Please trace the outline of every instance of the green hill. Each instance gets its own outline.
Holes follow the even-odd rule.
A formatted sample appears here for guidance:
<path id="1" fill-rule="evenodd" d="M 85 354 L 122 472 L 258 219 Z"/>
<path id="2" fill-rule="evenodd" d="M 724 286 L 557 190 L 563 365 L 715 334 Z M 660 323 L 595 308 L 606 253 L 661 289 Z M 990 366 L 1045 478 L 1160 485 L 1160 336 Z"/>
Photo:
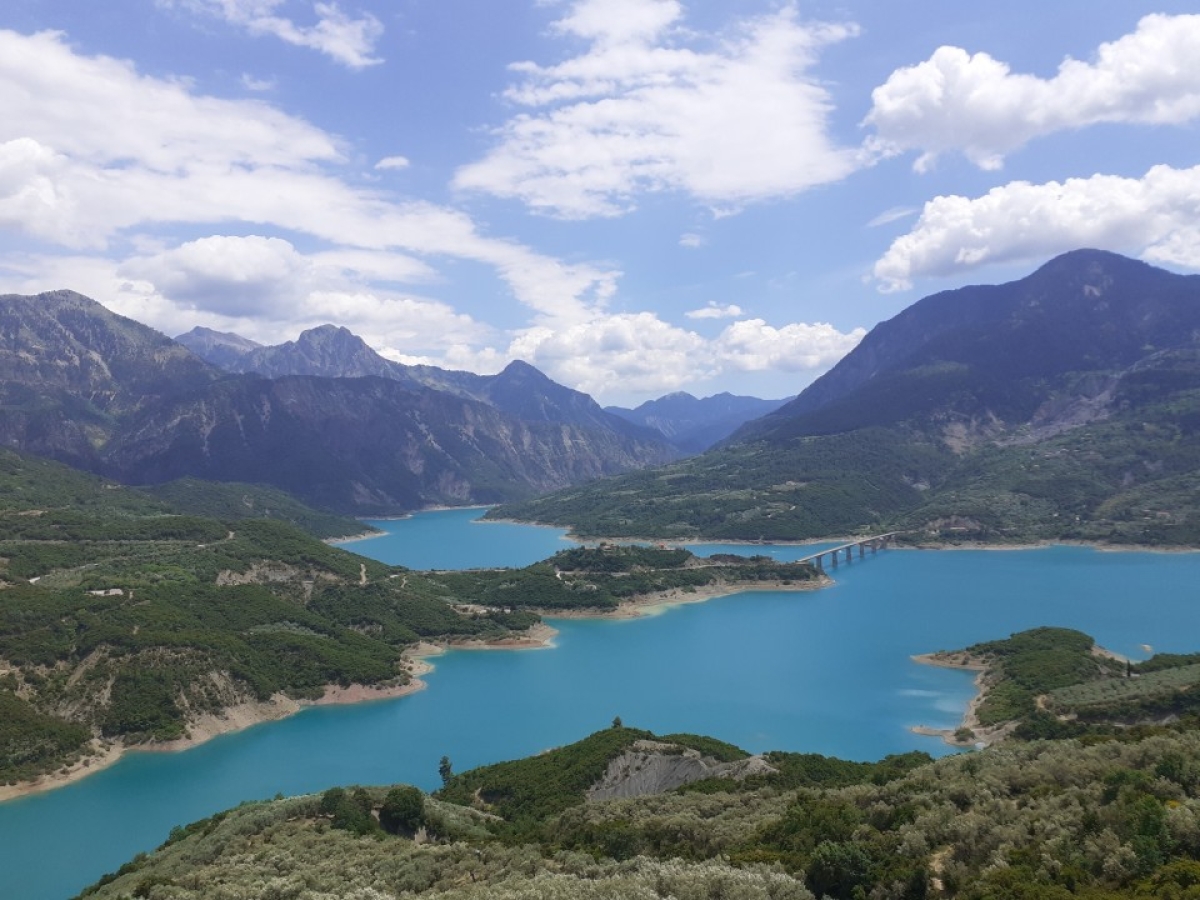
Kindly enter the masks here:
<path id="1" fill-rule="evenodd" d="M 335 686 L 403 687 L 410 678 L 404 650 L 421 641 L 496 641 L 523 635 L 546 609 L 610 611 L 625 601 L 704 588 L 729 589 L 762 582 L 799 587 L 819 584 L 818 573 L 808 564 L 778 564 L 760 557 L 701 560 L 686 551 L 638 547 L 577 548 L 519 570 L 425 573 L 385 565 L 332 546 L 272 514 L 326 531 L 361 526 L 309 510 L 277 492 L 239 485 L 175 484 L 150 494 L 44 460 L 0 450 L 0 782 L 15 783 L 68 766 L 108 746 L 172 740 L 186 736 L 198 722 L 242 704 L 267 704 L 279 715 Z"/>
<path id="2" fill-rule="evenodd" d="M 970 900 L 1041 900 L 1193 897 L 1200 880 L 1200 731 L 1178 728 L 1085 741 L 1010 742 L 989 751 L 930 760 L 917 753 L 867 764 L 796 754 L 768 754 L 777 772 L 740 781 L 703 781 L 668 793 L 617 800 L 585 800 L 584 788 L 636 741 L 649 741 L 667 755 L 697 746 L 741 753 L 709 739 L 669 736 L 615 727 L 548 754 L 463 773 L 430 798 L 410 788 L 336 788 L 319 795 L 248 804 L 179 830 L 156 852 L 133 861 L 81 895 L 102 900 L 130 897 L 180 900 L 279 896 L 535 900 L 577 898 L 733 898 L 756 900 L 961 897 Z"/>

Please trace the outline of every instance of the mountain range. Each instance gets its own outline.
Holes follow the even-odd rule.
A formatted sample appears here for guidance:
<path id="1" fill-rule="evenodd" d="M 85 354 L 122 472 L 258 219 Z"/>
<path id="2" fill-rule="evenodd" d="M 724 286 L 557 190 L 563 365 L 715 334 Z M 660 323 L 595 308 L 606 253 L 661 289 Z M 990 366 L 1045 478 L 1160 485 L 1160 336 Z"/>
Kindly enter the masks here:
<path id="1" fill-rule="evenodd" d="M 281 348 L 264 348 L 236 336 L 192 332 L 188 340 L 228 366 L 250 354 L 268 373 L 229 374 L 184 346 L 77 293 L 59 290 L 37 296 L 0 296 L 0 439 L 8 447 L 52 458 L 132 484 L 157 483 L 185 477 L 270 484 L 324 508 L 355 514 L 392 514 L 434 504 L 490 503 L 529 495 L 677 457 L 679 453 L 658 434 L 605 412 L 590 397 L 557 384 L 526 363 L 515 362 L 494 377 L 387 363 L 346 330 L 326 325 Z"/>
<path id="2" fill-rule="evenodd" d="M 725 439 L 747 422 L 773 412 L 784 404 L 787 400 L 767 400 L 751 397 L 734 395 L 726 392 L 700 399 L 686 392 L 676 392 L 644 403 L 633 409 L 612 406 L 606 407 L 607 411 L 630 421 L 658 431 L 682 451 L 690 454 L 702 452 Z"/>
<path id="3" fill-rule="evenodd" d="M 1025 278 L 1005 285 L 969 287 L 929 296 L 873 329 L 851 353 L 792 401 L 742 427 L 720 446 L 664 469 L 633 473 L 600 488 L 579 487 L 497 510 L 495 515 L 568 525 L 587 535 L 801 539 L 880 528 L 904 528 L 933 539 L 972 538 L 987 540 L 1080 539 L 1135 543 L 1194 543 L 1200 540 L 1200 276 L 1182 276 L 1110 253 L 1083 249 L 1058 257 Z"/>

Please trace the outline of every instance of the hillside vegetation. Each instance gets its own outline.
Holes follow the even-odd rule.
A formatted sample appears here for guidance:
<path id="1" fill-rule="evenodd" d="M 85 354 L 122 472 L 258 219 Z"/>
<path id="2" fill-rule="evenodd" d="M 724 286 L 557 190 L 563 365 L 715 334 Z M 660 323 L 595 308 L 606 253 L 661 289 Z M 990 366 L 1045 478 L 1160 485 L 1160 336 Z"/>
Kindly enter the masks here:
<path id="1" fill-rule="evenodd" d="M 0 783 L 12 784 L 68 766 L 105 746 L 184 739 L 197 722 L 242 704 L 321 699 L 329 686 L 403 687 L 411 678 L 404 650 L 420 642 L 498 641 L 520 637 L 538 622 L 541 609 L 610 612 L 621 603 L 666 593 L 757 584 L 816 585 L 819 577 L 812 566 L 741 557 L 701 560 L 686 551 L 638 547 L 578 548 L 520 570 L 433 573 L 388 566 L 324 543 L 288 522 L 246 514 L 274 512 L 327 529 L 339 523 L 268 491 L 233 485 L 215 488 L 210 496 L 187 482 L 152 495 L 43 461 L 0 450 L 0 771 Z M 178 496 L 191 513 L 180 513 L 167 501 Z"/>
<path id="2" fill-rule="evenodd" d="M 696 783 L 663 795 L 588 802 L 584 789 L 630 744 L 650 738 L 667 753 L 713 745 L 737 755 L 736 748 L 689 736 L 661 736 L 616 726 L 548 754 L 456 775 L 431 798 L 407 788 L 336 788 L 319 795 L 249 804 L 175 831 L 160 850 L 133 861 L 82 895 L 98 900 L 292 897 L 300 899 L 422 897 L 523 900 L 569 898 L 723 898 L 777 900 L 956 897 L 974 900 L 1193 898 L 1200 876 L 1200 734 L 1192 724 L 1085 740 L 1015 741 L 978 753 L 931 760 L 918 753 L 872 763 L 849 763 L 812 755 L 768 754 L 778 772 L 745 780 Z"/>
<path id="3" fill-rule="evenodd" d="M 1075 540 L 1144 545 L 1200 545 L 1200 278 L 1179 276 L 1110 254 L 1082 250 L 1056 259 L 1026 279 L 1002 286 L 968 288 L 928 297 L 876 328 L 840 363 L 783 408 L 746 426 L 723 446 L 682 462 L 499 507 L 489 515 L 568 526 L 585 536 L 793 540 L 886 530 L 908 530 L 910 540 L 1012 542 Z"/>
<path id="4" fill-rule="evenodd" d="M 1063 628 L 1039 628 L 937 656 L 987 666 L 984 706 L 990 720 L 1018 723 L 1014 737 L 985 751 L 933 760 L 924 753 L 909 753 L 866 764 L 810 754 L 767 752 L 760 767 L 623 799 L 596 800 L 593 792 L 602 782 L 639 780 L 638 766 L 688 755 L 714 764 L 748 760 L 744 750 L 704 736 L 652 734 L 620 723 L 568 746 L 454 775 L 443 759 L 443 787 L 430 797 L 413 788 L 332 788 L 323 794 L 247 805 L 180 829 L 156 853 L 134 860 L 81 895 L 102 900 L 131 896 L 161 900 L 209 897 L 382 898 L 660 898 L 891 900 L 950 897 L 972 900 L 1114 900 L 1118 898 L 1195 898 L 1200 883 L 1200 713 L 1189 699 L 1143 711 L 1149 718 L 1129 717 L 1128 692 L 1100 701 L 1114 684 L 1137 696 L 1162 698 L 1170 673 L 1181 675 L 1168 688 L 1179 697 L 1192 694 L 1200 655 L 1159 655 L 1134 667 L 1098 653 L 1089 635 Z M 1089 723 L 1063 711 L 1073 703 L 1093 710 Z M 1058 722 L 1070 738 L 1042 739 L 1049 722 Z M 1037 701 L 1049 694 L 1054 713 Z"/>

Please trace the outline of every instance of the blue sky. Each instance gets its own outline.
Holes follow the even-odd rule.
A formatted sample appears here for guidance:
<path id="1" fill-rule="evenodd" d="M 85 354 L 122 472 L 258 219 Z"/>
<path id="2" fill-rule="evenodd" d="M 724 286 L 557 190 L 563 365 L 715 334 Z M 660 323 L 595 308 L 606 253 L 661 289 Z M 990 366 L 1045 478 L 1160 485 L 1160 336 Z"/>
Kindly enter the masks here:
<path id="1" fill-rule="evenodd" d="M 101 3 L 7 0 L 0 10 L 0 291 L 26 293 L 69 287 L 174 336 L 199 324 L 275 344 L 326 321 L 347 326 L 390 358 L 491 373 L 517 357 L 606 403 L 633 404 L 671 391 L 794 394 L 840 358 L 870 327 L 927 294 L 969 283 L 1009 281 L 1069 248 L 1101 246 L 1183 272 L 1200 271 L 1200 17 L 1189 3 L 1018 2 L 983 5 L 937 0 L 787 3 L 758 0 L 116 0 Z"/>

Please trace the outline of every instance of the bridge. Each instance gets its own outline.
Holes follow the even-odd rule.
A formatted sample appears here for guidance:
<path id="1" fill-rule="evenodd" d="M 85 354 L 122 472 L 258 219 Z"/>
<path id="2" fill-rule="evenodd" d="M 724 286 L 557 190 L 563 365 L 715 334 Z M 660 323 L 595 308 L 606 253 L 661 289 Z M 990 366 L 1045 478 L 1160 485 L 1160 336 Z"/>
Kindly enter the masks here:
<path id="1" fill-rule="evenodd" d="M 863 559 L 868 549 L 873 556 L 879 549 L 888 547 L 892 545 L 896 536 L 903 532 L 895 531 L 883 534 L 871 536 L 850 542 L 812 554 L 797 561 L 812 563 L 819 571 L 824 572 L 825 568 L 822 558 L 829 557 L 832 568 L 836 569 L 839 564 L 839 554 L 844 554 L 846 564 L 851 563 L 856 548 L 859 560 Z"/>

